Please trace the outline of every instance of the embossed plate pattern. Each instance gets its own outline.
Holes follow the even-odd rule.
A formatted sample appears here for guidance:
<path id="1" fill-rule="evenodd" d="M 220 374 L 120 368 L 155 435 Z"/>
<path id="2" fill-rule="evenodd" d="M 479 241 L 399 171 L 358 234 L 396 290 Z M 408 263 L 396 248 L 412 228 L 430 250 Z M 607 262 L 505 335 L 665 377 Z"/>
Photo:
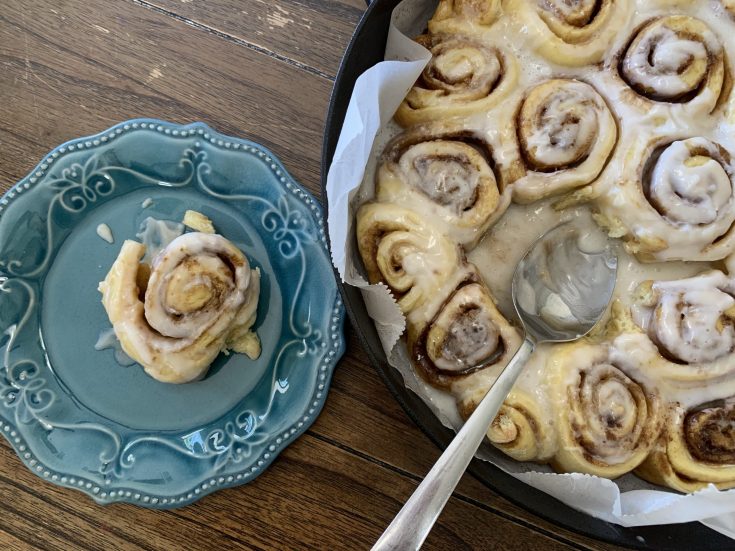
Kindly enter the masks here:
<path id="1" fill-rule="evenodd" d="M 27 466 L 45 480 L 84 491 L 100 503 L 122 501 L 160 508 L 182 506 L 220 488 L 242 484 L 259 475 L 284 447 L 306 430 L 323 406 L 334 366 L 344 351 L 343 325 L 344 311 L 331 270 L 321 209 L 313 197 L 300 187 L 272 154 L 258 144 L 221 135 L 200 122 L 185 126 L 147 119 L 125 122 L 95 136 L 74 140 L 55 149 L 29 174 L 0 199 L 0 430 Z M 201 211 L 261 269 L 263 282 L 256 326 L 264 347 L 260 358 L 253 362 L 241 355 L 220 355 L 203 381 L 171 386 L 150 379 L 138 365 L 123 367 L 116 362 L 112 351 L 93 349 L 99 333 L 109 325 L 96 288 L 114 260 L 124 239 L 133 238 L 141 222 L 148 216 L 179 221 L 189 207 Z M 110 226 L 116 242 L 109 244 L 95 234 L 100 223 Z"/>

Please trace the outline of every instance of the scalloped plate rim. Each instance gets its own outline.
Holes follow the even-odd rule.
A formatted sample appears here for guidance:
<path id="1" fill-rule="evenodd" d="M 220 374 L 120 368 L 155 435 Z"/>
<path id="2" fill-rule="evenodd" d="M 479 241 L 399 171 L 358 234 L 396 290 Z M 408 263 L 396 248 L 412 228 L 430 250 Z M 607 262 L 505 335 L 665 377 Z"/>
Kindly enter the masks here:
<path id="1" fill-rule="evenodd" d="M 129 488 L 110 487 L 105 498 L 87 488 L 87 483 L 96 484 L 90 480 L 53 471 L 31 452 L 27 442 L 14 426 L 0 419 L 0 432 L 13 449 L 20 460 L 38 478 L 54 485 L 77 490 L 90 497 L 98 504 L 127 503 L 153 509 L 172 509 L 187 506 L 210 494 L 220 490 L 240 486 L 253 480 L 263 473 L 285 448 L 306 432 L 319 416 L 325 405 L 335 367 L 346 351 L 346 339 L 344 334 L 345 308 L 340 291 L 335 281 L 334 309 L 338 310 L 336 326 L 337 343 L 334 356 L 326 362 L 327 368 L 320 398 L 315 398 L 318 392 L 318 385 L 298 416 L 293 417 L 297 420 L 309 415 L 309 420 L 304 422 L 300 428 L 295 420 L 286 430 L 295 430 L 289 437 L 279 436 L 283 431 L 271 435 L 265 443 L 262 452 L 236 473 L 228 475 L 222 483 L 218 481 L 214 484 L 198 482 L 187 491 L 194 496 L 175 500 L 166 496 L 156 495 Z M 200 130 L 214 139 L 207 139 L 213 147 L 227 151 L 238 151 L 215 142 L 237 143 L 262 151 L 283 173 L 285 180 L 305 195 L 318 208 L 309 210 L 312 222 L 323 230 L 316 238 L 321 244 L 331 268 L 331 258 L 325 236 L 326 222 L 321 204 L 309 190 L 296 181 L 277 156 L 266 147 L 251 140 L 223 134 L 200 120 L 184 124 L 146 117 L 125 120 L 97 133 L 68 140 L 53 148 L 23 177 L 0 196 L 0 219 L 16 197 L 34 188 L 51 163 L 76 150 L 77 144 L 85 144 L 85 149 L 94 149 L 108 144 L 116 137 L 130 131 L 150 130 L 160 132 L 159 128 L 190 132 Z M 163 134 L 173 138 L 186 138 L 192 135 Z M 292 193 L 297 201 L 305 204 L 305 200 Z M 314 411 L 312 415 L 307 413 L 311 404 Z M 259 463 L 257 470 L 253 471 L 251 466 Z M 43 471 L 54 474 L 41 477 Z M 223 475 L 214 475 L 211 479 L 218 479 Z M 115 492 L 114 497 L 109 495 L 110 490 Z M 278 185 L 285 186 L 285 182 L 279 181 Z"/>

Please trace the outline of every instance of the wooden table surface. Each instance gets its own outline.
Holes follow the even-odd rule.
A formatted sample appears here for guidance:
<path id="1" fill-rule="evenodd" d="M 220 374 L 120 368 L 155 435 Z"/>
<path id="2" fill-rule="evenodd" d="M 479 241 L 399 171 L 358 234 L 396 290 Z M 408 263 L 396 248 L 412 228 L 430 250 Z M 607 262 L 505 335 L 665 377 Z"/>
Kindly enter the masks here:
<path id="1" fill-rule="evenodd" d="M 47 151 L 64 141 L 101 131 L 120 121 L 137 117 L 152 117 L 178 122 L 204 121 L 221 132 L 261 142 L 277 154 L 297 180 L 319 196 L 321 140 L 329 95 L 342 53 L 365 7 L 362 0 L 3 0 L 0 17 L 0 193 L 28 173 Z M 30 473 L 4 439 L 0 439 L 0 549 L 85 549 L 141 548 L 148 549 L 246 548 L 251 549 L 367 549 L 375 541 L 440 453 L 407 417 L 370 366 L 352 330 L 347 327 L 348 351 L 336 370 L 326 406 L 315 424 L 280 456 L 264 474 L 246 486 L 221 491 L 179 510 L 153 511 L 129 505 L 98 506 L 82 493 L 54 486 Z M 466 475 L 425 545 L 426 549 L 613 549 L 549 524 L 515 506 Z"/>

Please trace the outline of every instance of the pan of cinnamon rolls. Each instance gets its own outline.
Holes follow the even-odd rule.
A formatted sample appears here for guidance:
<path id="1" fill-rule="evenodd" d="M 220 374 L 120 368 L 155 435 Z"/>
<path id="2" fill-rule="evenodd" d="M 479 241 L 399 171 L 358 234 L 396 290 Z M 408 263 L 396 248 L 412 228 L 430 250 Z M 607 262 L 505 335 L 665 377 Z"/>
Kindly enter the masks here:
<path id="1" fill-rule="evenodd" d="M 735 49 L 735 9 L 732 2 L 701 0 L 440 0 L 422 35 L 414 37 L 432 56 L 394 115 L 394 133 L 375 154 L 374 194 L 354 207 L 356 249 L 367 281 L 386 287 L 407 320 L 401 343 L 413 371 L 425 384 L 453 398 L 460 417 L 469 416 L 523 339 L 508 299 L 513 261 L 552 223 L 575 217 L 593 222 L 618 244 L 622 271 L 610 312 L 589 337 L 570 344 L 542 346 L 488 430 L 486 442 L 516 461 L 543 464 L 560 473 L 583 473 L 614 479 L 625 475 L 686 494 L 713 485 L 721 489 L 735 488 L 735 98 L 732 85 Z M 394 393 L 434 439 L 446 443 L 451 437 L 388 364 L 358 294 L 344 290 L 354 319 Z M 533 495 L 537 512 L 604 538 L 603 522 L 585 518 L 481 463 L 470 469 L 504 494 Z M 349 50 L 335 89 L 325 140 L 325 163 L 331 158 L 345 105 L 338 92 L 348 93 L 355 76 L 369 67 L 364 59 Z M 385 31 L 392 2 L 375 1 L 353 41 L 353 48 L 366 43 L 365 29 Z M 613 538 L 617 543 L 637 544 L 624 529 Z M 382 60 L 382 43 L 374 45 L 373 63 Z M 687 541 L 703 527 L 691 528 L 680 536 Z M 646 531 L 651 543 L 661 536 Z"/>

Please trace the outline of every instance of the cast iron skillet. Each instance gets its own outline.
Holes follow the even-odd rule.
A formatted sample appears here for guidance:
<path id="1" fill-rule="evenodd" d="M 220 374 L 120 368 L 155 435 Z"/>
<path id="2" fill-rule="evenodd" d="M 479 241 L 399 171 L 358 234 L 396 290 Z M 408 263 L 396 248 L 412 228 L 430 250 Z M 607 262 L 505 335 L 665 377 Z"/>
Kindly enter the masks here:
<path id="1" fill-rule="evenodd" d="M 612 543 L 638 549 L 703 550 L 719 550 L 732 549 L 734 545 L 732 540 L 698 523 L 632 528 L 625 528 L 596 519 L 566 506 L 554 498 L 513 478 L 487 462 L 473 460 L 469 468 L 471 473 L 490 488 L 516 504 L 553 523 L 586 536 Z M 369 6 L 357 28 L 345 54 L 334 85 L 325 128 L 322 157 L 322 195 L 326 206 L 326 179 L 355 81 L 361 73 L 382 60 L 391 12 L 400 0 L 374 0 Z M 340 284 L 348 315 L 372 363 L 392 393 L 407 413 L 432 441 L 442 449 L 447 447 L 454 433 L 442 425 L 420 398 L 406 388 L 399 373 L 388 364 L 373 323 L 367 313 L 361 294 L 353 287 Z"/>

